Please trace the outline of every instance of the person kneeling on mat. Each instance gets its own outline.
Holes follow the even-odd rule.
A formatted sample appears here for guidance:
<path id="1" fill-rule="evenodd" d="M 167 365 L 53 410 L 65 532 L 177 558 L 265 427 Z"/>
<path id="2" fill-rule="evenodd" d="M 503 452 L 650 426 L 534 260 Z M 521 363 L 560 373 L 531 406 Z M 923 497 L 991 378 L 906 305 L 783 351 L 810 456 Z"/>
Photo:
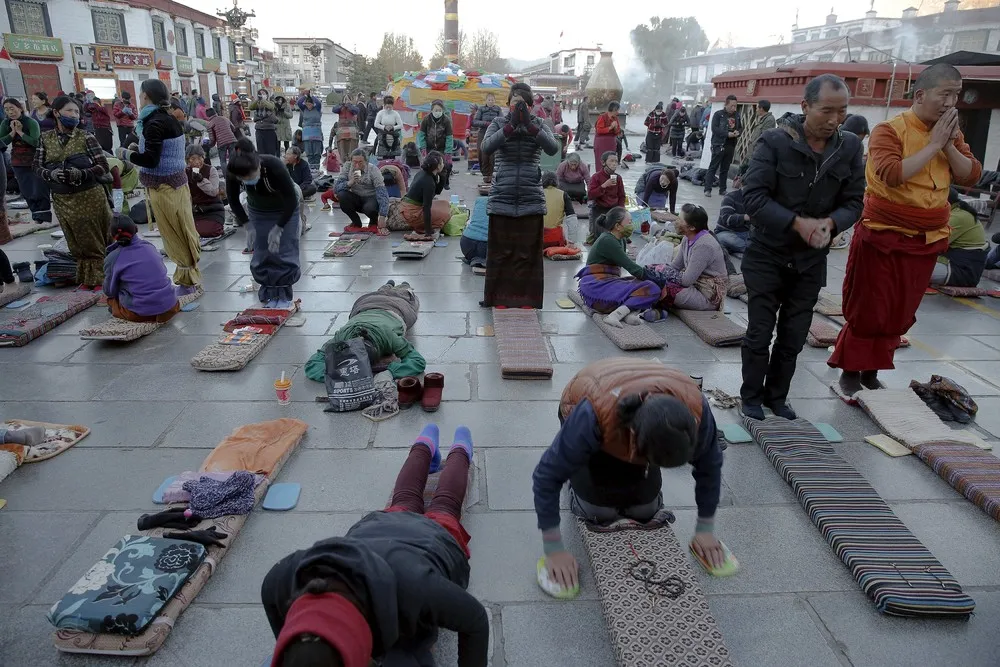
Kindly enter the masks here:
<path id="1" fill-rule="evenodd" d="M 625 518 L 641 524 L 650 521 L 663 507 L 660 467 L 673 468 L 692 463 L 698 518 L 691 548 L 700 558 L 718 568 L 725 561 L 722 545 L 713 533 L 714 517 L 720 496 L 723 455 L 719 445 L 714 417 L 697 384 L 687 374 L 654 361 L 617 357 L 587 365 L 568 384 L 562 394 L 558 415 L 561 427 L 550 447 L 542 456 L 533 473 L 534 501 L 549 578 L 567 592 L 578 590 L 578 567 L 576 559 L 564 548 L 560 531 L 559 497 L 564 483 L 570 482 L 570 510 L 578 517 L 603 527 Z"/>
<path id="2" fill-rule="evenodd" d="M 343 536 L 326 539 L 282 559 L 267 573 L 261 588 L 262 603 L 276 641 L 271 667 L 313 667 L 320 666 L 367 667 L 374 660 L 383 665 L 434 665 L 432 651 L 440 627 L 458 632 L 458 651 L 460 667 L 486 667 L 489 650 L 489 620 L 484 606 L 467 591 L 470 573 L 468 535 L 460 522 L 473 450 L 470 429 L 459 426 L 430 505 L 424 506 L 424 491 L 429 473 L 440 469 L 439 428 L 432 423 L 421 431 L 400 471 L 387 510 L 370 513 Z"/>
<path id="3" fill-rule="evenodd" d="M 206 158 L 204 149 L 198 144 L 191 144 L 186 149 L 186 173 L 191 196 L 194 224 L 200 238 L 218 238 L 224 233 L 225 209 L 222 199 L 219 175 L 215 168 Z"/>
<path id="4" fill-rule="evenodd" d="M 114 243 L 107 248 L 104 264 L 103 292 L 107 297 L 109 311 L 116 318 L 134 322 L 149 322 L 164 323 L 170 320 L 180 309 L 177 290 L 167 275 L 167 270 L 159 251 L 155 246 L 138 235 L 138 228 L 128 216 L 119 215 L 111 226 L 109 234 Z"/>
<path id="5" fill-rule="evenodd" d="M 325 346 L 359 337 L 364 341 L 372 367 L 377 367 L 382 359 L 395 356 L 397 360 L 388 364 L 387 369 L 395 379 L 420 375 L 426 369 L 426 361 L 406 337 L 406 333 L 416 322 L 419 311 L 419 300 L 407 283 L 403 283 L 398 286 L 391 280 L 374 292 L 365 294 L 355 301 L 348 320 L 321 349 L 312 355 L 305 365 L 306 378 L 319 382 L 325 382 Z"/>
<path id="6" fill-rule="evenodd" d="M 439 151 L 430 151 L 423 160 L 420 169 L 414 177 L 400 205 L 400 214 L 415 232 L 407 234 L 404 238 L 411 241 L 429 241 L 434 239 L 434 232 L 440 230 L 451 217 L 450 203 L 445 200 L 435 200 L 434 197 L 443 191 L 445 183 L 442 173 L 446 167 L 444 157 Z"/>
<path id="7" fill-rule="evenodd" d="M 232 213 L 241 225 L 248 223 L 247 246 L 253 253 L 250 267 L 253 278 L 259 284 L 258 297 L 264 307 L 288 309 L 292 306 L 293 286 L 301 276 L 299 253 L 299 194 L 283 162 L 275 156 L 258 154 L 250 140 L 244 137 L 238 140 L 233 155 L 227 164 L 227 191 Z M 240 198 L 241 189 L 245 190 L 247 199 L 246 210 Z"/>
<path id="8" fill-rule="evenodd" d="M 474 269 L 480 269 L 485 273 L 489 228 L 489 216 L 487 209 L 489 197 L 481 196 L 475 200 L 469 222 L 466 226 L 460 239 L 460 247 L 464 257 L 463 261 L 468 264 Z"/>

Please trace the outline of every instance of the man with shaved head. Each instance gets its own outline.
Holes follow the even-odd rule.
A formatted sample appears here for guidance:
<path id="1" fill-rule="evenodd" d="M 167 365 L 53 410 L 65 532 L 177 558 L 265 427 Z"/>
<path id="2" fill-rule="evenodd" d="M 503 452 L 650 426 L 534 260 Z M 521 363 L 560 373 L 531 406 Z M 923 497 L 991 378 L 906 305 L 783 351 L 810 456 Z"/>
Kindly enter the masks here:
<path id="1" fill-rule="evenodd" d="M 846 320 L 828 364 L 843 371 L 838 386 L 846 398 L 863 388 L 881 389 L 877 371 L 893 369 L 893 356 L 902 336 L 915 322 L 915 315 L 939 255 L 948 249 L 950 208 L 948 198 L 950 185 L 973 185 L 979 180 L 983 167 L 974 157 L 959 128 L 957 104 L 962 87 L 961 73 L 949 64 L 935 64 L 922 71 L 911 86 L 913 104 L 910 110 L 876 126 L 871 134 L 866 172 L 867 185 L 863 212 L 852 239 L 843 287 L 843 312 Z"/>

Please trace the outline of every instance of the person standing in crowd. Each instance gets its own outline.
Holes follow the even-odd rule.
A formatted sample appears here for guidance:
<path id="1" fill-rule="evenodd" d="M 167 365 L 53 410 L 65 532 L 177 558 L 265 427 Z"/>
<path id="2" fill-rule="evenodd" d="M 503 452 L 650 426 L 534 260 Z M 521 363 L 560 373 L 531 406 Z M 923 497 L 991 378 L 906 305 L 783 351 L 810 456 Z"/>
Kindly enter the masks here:
<path id="1" fill-rule="evenodd" d="M 292 139 L 291 120 L 293 116 L 293 111 L 286 98 L 280 94 L 274 97 L 275 110 L 275 114 L 277 118 L 276 132 L 279 148 L 282 151 L 287 150 Z"/>
<path id="2" fill-rule="evenodd" d="M 618 155 L 618 136 L 621 131 L 618 112 L 621 104 L 615 100 L 609 103 L 607 111 L 599 116 L 596 122 L 594 145 L 594 152 L 595 164 L 603 164 L 603 156 L 608 150 Z"/>
<path id="3" fill-rule="evenodd" d="M 588 185 L 591 177 L 588 165 L 582 161 L 579 153 L 574 152 L 568 155 L 564 161 L 557 167 L 556 174 L 558 187 L 569 195 L 571 199 L 583 203 L 587 203 Z"/>
<path id="4" fill-rule="evenodd" d="M 443 101 L 439 99 L 432 102 L 431 113 L 424 116 L 416 136 L 416 145 L 425 157 L 431 151 L 437 151 L 443 155 L 445 162 L 445 167 L 442 176 L 443 186 L 446 190 L 450 189 L 450 179 L 453 167 L 452 160 L 452 155 L 454 151 L 454 140 L 451 116 L 446 110 Z"/>
<path id="5" fill-rule="evenodd" d="M 357 106 L 351 102 L 345 93 L 344 101 L 331 110 L 339 116 L 335 131 L 336 135 L 336 145 L 340 158 L 341 163 L 345 164 L 349 162 L 354 151 L 358 146 L 359 140 L 358 116 L 359 110 Z"/>
<path id="6" fill-rule="evenodd" d="M 669 124 L 669 135 L 672 157 L 684 157 L 685 153 L 683 146 L 685 134 L 691 121 L 685 108 L 682 106 L 673 112 Z"/>
<path id="7" fill-rule="evenodd" d="M 147 79 L 140 85 L 139 102 L 141 106 L 137 127 L 139 138 L 138 151 L 119 147 L 118 158 L 140 167 L 140 180 L 146 187 L 149 205 L 160 231 L 167 256 L 176 264 L 173 281 L 182 288 L 180 296 L 194 292 L 201 283 L 201 276 L 198 266 L 200 255 L 199 238 L 194 224 L 191 194 L 186 173 L 185 144 L 184 131 L 180 122 L 169 112 L 170 100 L 164 83 L 158 79 Z"/>
<path id="8" fill-rule="evenodd" d="M 260 155 L 246 137 L 238 140 L 234 155 L 228 164 L 226 181 L 227 193 L 232 212 L 241 225 L 249 224 L 248 246 L 253 252 L 250 268 L 253 278 L 259 285 L 258 298 L 263 307 L 289 309 L 293 306 L 293 285 L 300 279 L 299 223 L 299 198 L 293 181 L 282 161 L 271 155 Z M 241 188 L 247 195 L 247 209 L 240 200 Z"/>
<path id="9" fill-rule="evenodd" d="M 298 103 L 300 111 L 300 119 L 303 142 L 308 166 L 312 169 L 319 170 L 323 149 L 322 116 L 321 107 L 313 96 L 300 98 Z"/>
<path id="10" fill-rule="evenodd" d="M 113 136 L 111 128 L 111 116 L 99 98 L 93 97 L 92 101 L 85 104 L 85 110 L 90 114 L 95 136 L 104 151 L 111 153 L 113 150 Z"/>
<path id="11" fill-rule="evenodd" d="M 119 99 L 116 99 L 113 105 L 112 112 L 117 126 L 118 132 L 119 146 L 126 146 L 126 138 L 134 129 L 137 114 L 131 98 L 131 94 L 127 91 L 123 91 Z"/>
<path id="12" fill-rule="evenodd" d="M 645 161 L 654 163 L 660 161 L 660 152 L 663 140 L 666 134 L 668 123 L 671 119 L 663 109 L 663 102 L 658 102 L 652 111 L 646 117 L 644 124 L 647 128 L 645 143 L 646 152 Z"/>
<path id="13" fill-rule="evenodd" d="M 940 254 L 948 250 L 950 210 L 948 199 L 950 185 L 975 185 L 982 174 L 982 165 L 973 155 L 960 129 L 957 105 L 963 84 L 960 72 L 952 65 L 941 63 L 922 70 L 911 87 L 913 103 L 909 110 L 875 127 L 869 141 L 869 156 L 864 175 L 867 184 L 860 224 L 854 228 L 844 280 L 843 309 L 846 325 L 841 330 L 828 366 L 841 369 L 840 390 L 849 396 L 861 389 L 879 389 L 878 371 L 894 368 L 893 357 L 901 337 L 916 321 L 915 315 Z"/>
<path id="14" fill-rule="evenodd" d="M 274 102 L 269 99 L 267 90 L 262 89 L 257 92 L 257 99 L 250 104 L 250 109 L 253 113 L 257 151 L 262 155 L 279 156 L 280 152 L 277 136 L 277 128 L 278 120 Z"/>
<path id="15" fill-rule="evenodd" d="M 494 184 L 489 197 L 488 211 L 490 215 L 486 280 L 482 307 L 519 307 L 540 309 L 543 304 L 544 270 L 542 248 L 545 200 L 540 181 L 539 161 L 541 152 L 554 156 L 559 150 L 559 145 L 548 126 L 531 114 L 532 92 L 528 84 L 516 83 L 511 87 L 508 101 L 509 115 L 495 118 L 488 129 L 480 150 L 487 154 L 496 153 Z"/>
<path id="16" fill-rule="evenodd" d="M 368 126 L 368 109 L 367 102 L 363 93 L 359 92 L 356 97 L 355 102 L 357 110 L 357 124 L 360 142 L 367 143 L 368 136 L 366 131 Z"/>
<path id="17" fill-rule="evenodd" d="M 341 211 L 351 220 L 351 226 L 359 228 L 363 225 L 359 214 L 364 213 L 369 219 L 368 226 L 370 230 L 377 220 L 375 231 L 382 236 L 390 234 L 386 226 L 389 201 L 382 173 L 376 165 L 368 162 L 366 150 L 356 147 L 342 170 L 334 185 L 334 189 L 339 199 Z"/>
<path id="18" fill-rule="evenodd" d="M 725 195 L 728 185 L 728 175 L 735 151 L 737 140 L 743 130 L 742 120 L 739 115 L 737 105 L 737 98 L 734 94 L 726 97 L 725 106 L 712 116 L 711 127 L 711 158 L 710 165 L 705 175 L 704 188 L 704 195 L 710 198 L 713 187 L 718 177 L 719 195 Z"/>
<path id="19" fill-rule="evenodd" d="M 216 145 L 220 163 L 220 171 L 224 174 L 233 149 L 235 145 L 238 130 L 226 116 L 218 114 L 214 108 L 207 110 L 208 121 L 207 129 L 209 142 L 209 147 Z"/>
<path id="20" fill-rule="evenodd" d="M 219 94 L 214 92 L 211 96 L 212 103 L 210 108 L 214 110 L 217 115 L 223 115 L 224 107 Z"/>
<path id="21" fill-rule="evenodd" d="M 46 93 L 40 91 L 32 94 L 29 101 L 32 107 L 30 117 L 38 123 L 41 133 L 56 130 L 56 119 L 49 105 L 49 100 Z"/>
<path id="22" fill-rule="evenodd" d="M 216 238 L 224 234 L 225 210 L 222 203 L 220 178 L 219 174 L 206 158 L 204 150 L 199 144 L 193 144 L 186 147 L 186 172 L 192 204 L 192 214 L 198 235 L 202 238 Z"/>
<path id="23" fill-rule="evenodd" d="M 771 104 L 769 100 L 763 99 L 758 102 L 756 110 L 756 120 L 751 129 L 749 148 L 750 154 L 762 134 L 768 130 L 773 129 L 777 126 L 776 121 L 772 113 L 770 112 Z"/>
<path id="24" fill-rule="evenodd" d="M 236 131 L 237 138 L 244 136 L 249 136 L 249 132 L 246 121 L 247 119 L 245 109 L 243 108 L 244 100 L 235 96 L 231 103 L 229 109 L 229 119 Z"/>
<path id="25" fill-rule="evenodd" d="M 28 205 L 32 218 L 36 222 L 50 222 L 52 218 L 49 189 L 48 184 L 34 170 L 34 160 L 41 134 L 38 122 L 26 114 L 19 100 L 8 97 L 4 102 L 5 119 L 0 124 L 0 142 L 11 147 L 10 154 L 11 165 L 22 196 Z"/>
<path id="26" fill-rule="evenodd" d="M 86 94 L 77 92 L 68 95 L 77 105 L 81 111 L 80 118 L 79 129 L 89 134 L 94 134 L 94 127 L 92 121 L 90 112 L 87 107 L 88 101 L 93 99 L 93 93 L 88 90 Z"/>
<path id="27" fill-rule="evenodd" d="M 769 407 L 775 415 L 789 419 L 797 417 L 786 401 L 798 356 L 806 340 L 818 296 L 827 279 L 826 260 L 833 235 L 854 225 L 861 213 L 864 190 L 864 173 L 861 158 L 861 142 L 854 134 L 838 132 L 847 110 L 849 94 L 845 81 L 830 73 L 813 78 L 805 87 L 801 115 L 790 117 L 785 125 L 764 133 L 756 146 L 742 187 L 746 212 L 754 222 L 741 266 L 748 293 L 748 329 L 742 344 L 742 412 L 750 418 L 764 419 L 763 406 Z M 770 345 L 777 323 L 777 339 Z"/>
<path id="28" fill-rule="evenodd" d="M 382 110 L 377 100 L 377 93 L 371 91 L 367 105 L 367 122 L 364 135 L 367 139 L 371 132 L 374 129 L 376 116 Z"/>
<path id="29" fill-rule="evenodd" d="M 584 95 L 577 109 L 577 125 L 576 136 L 577 134 L 576 150 L 579 151 L 586 142 L 588 138 L 590 128 L 589 115 L 588 97 Z"/>
<path id="30" fill-rule="evenodd" d="M 614 151 L 608 150 L 602 156 L 600 169 L 596 170 L 588 185 L 588 198 L 592 204 L 590 211 L 589 233 L 584 245 L 592 245 L 603 230 L 599 228 L 597 221 L 600 216 L 608 213 L 613 208 L 626 206 L 626 198 L 623 179 L 616 173 L 619 164 L 617 156 Z"/>
<path id="31" fill-rule="evenodd" d="M 82 289 L 101 290 L 104 279 L 104 260 L 112 214 L 105 191 L 101 186 L 110 172 L 104 153 L 95 137 L 78 128 L 81 111 L 78 102 L 67 96 L 60 96 L 53 101 L 52 112 L 56 121 L 56 129 L 42 134 L 34 158 L 34 172 L 47 183 L 53 195 L 53 206 L 70 251 L 77 262 L 77 281 Z"/>
<path id="32" fill-rule="evenodd" d="M 481 146 L 484 140 L 486 131 L 495 119 L 502 115 L 502 110 L 496 103 L 495 94 L 489 93 L 486 97 L 484 105 L 478 109 L 473 121 L 473 126 L 477 132 L 477 145 Z M 480 149 L 479 162 L 483 184 L 491 184 L 494 172 L 494 154 L 484 155 Z"/>

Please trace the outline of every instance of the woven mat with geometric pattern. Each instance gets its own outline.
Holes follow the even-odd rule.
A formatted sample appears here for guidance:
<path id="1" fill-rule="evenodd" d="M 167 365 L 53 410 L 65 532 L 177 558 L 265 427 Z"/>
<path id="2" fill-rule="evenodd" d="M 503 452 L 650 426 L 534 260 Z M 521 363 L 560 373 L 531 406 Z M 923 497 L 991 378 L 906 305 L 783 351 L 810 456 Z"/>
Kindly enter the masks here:
<path id="1" fill-rule="evenodd" d="M 500 367 L 502 377 L 506 379 L 549 379 L 553 374 L 552 364 L 547 345 L 540 326 L 537 311 L 518 309 L 494 309 L 492 313 Z"/>
<path id="2" fill-rule="evenodd" d="M 578 521 L 579 530 L 590 559 L 614 652 L 620 667 L 732 667 L 730 656 L 697 578 L 689 565 L 688 557 L 669 525 L 655 530 L 625 530 L 617 532 L 592 532 L 583 521 Z"/>
<path id="3" fill-rule="evenodd" d="M 613 342 L 621 349 L 625 351 L 648 349 L 659 349 L 667 346 L 667 341 L 643 320 L 637 325 L 624 324 L 620 327 L 615 327 L 606 323 L 603 314 L 597 313 L 587 306 L 577 289 L 570 289 L 567 294 L 568 298 L 583 310 L 586 315 L 592 319 L 597 327 Z"/>

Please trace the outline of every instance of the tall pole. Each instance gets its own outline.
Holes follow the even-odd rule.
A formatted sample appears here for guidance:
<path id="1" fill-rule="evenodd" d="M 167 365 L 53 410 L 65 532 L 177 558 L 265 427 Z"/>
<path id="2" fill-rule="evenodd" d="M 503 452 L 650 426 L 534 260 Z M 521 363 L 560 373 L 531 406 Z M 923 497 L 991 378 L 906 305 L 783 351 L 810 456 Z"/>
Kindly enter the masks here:
<path id="1" fill-rule="evenodd" d="M 248 26 L 249 19 L 255 17 L 254 11 L 245 12 L 237 6 L 237 0 L 233 0 L 233 7 L 228 10 L 218 10 L 217 15 L 226 20 L 226 33 L 230 40 L 234 41 L 236 54 L 239 94 L 244 96 L 248 94 L 247 85 L 246 56 L 245 49 L 248 37 L 252 37 L 253 30 Z"/>
<path id="2" fill-rule="evenodd" d="M 458 62 L 460 50 L 459 39 L 458 6 L 458 0 L 445 0 L 445 24 L 444 28 L 445 48 L 445 55 L 448 62 Z"/>

